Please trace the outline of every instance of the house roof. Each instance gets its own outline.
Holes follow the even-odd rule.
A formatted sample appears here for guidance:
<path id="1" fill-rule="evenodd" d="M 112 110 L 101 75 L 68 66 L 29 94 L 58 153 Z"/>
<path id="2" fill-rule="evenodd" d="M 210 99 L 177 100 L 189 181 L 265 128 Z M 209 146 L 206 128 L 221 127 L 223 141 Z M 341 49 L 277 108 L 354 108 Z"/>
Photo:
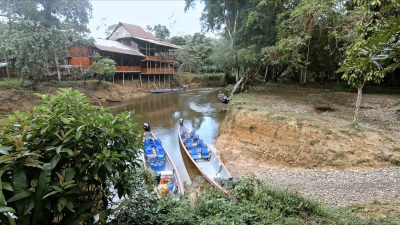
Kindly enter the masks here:
<path id="1" fill-rule="evenodd" d="M 158 41 L 158 39 L 147 29 L 140 26 L 126 23 L 120 22 L 119 24 L 123 25 L 132 36 L 133 37 L 135 37 L 147 39 Z"/>
<path id="2" fill-rule="evenodd" d="M 145 38 L 133 37 L 134 38 L 145 41 L 158 45 L 164 46 L 166 47 L 178 49 L 182 49 L 182 48 L 173 44 L 167 42 L 156 40 L 158 41 L 146 39 Z"/>
<path id="3" fill-rule="evenodd" d="M 149 30 L 140 26 L 126 23 L 120 22 L 113 32 L 115 32 L 119 26 L 123 25 L 128 32 L 129 32 L 132 37 L 141 40 L 169 48 L 182 49 L 182 48 L 173 44 L 166 42 L 158 40 Z"/>
<path id="4" fill-rule="evenodd" d="M 144 56 L 143 54 L 136 50 L 128 46 L 122 44 L 116 41 L 110 40 L 99 39 L 95 39 L 95 47 L 101 50 L 105 51 L 114 52 L 118 53 L 131 55 L 138 56 Z"/>

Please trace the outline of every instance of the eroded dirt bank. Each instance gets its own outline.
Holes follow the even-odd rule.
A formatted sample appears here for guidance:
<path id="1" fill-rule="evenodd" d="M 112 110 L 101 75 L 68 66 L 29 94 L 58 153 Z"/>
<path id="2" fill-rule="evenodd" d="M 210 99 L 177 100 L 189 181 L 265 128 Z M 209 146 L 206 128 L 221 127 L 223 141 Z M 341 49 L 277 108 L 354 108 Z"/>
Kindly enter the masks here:
<path id="1" fill-rule="evenodd" d="M 279 186 L 294 188 L 306 195 L 315 197 L 327 203 L 338 205 L 357 202 L 365 202 L 379 199 L 384 201 L 393 200 L 399 200 L 400 192 L 397 187 L 400 183 L 400 146 L 398 106 L 393 106 L 400 100 L 398 95 L 364 95 L 363 106 L 361 113 L 359 125 L 356 129 L 352 124 L 356 94 L 337 92 L 332 93 L 325 89 L 308 89 L 289 85 L 287 86 L 267 86 L 257 92 L 241 94 L 233 97 L 230 104 L 226 119 L 220 129 L 220 136 L 214 144 L 220 151 L 233 176 L 243 176 L 249 173 L 254 173 L 257 177 Z M 360 187 L 364 187 L 365 191 L 361 191 Z"/>
<path id="2" fill-rule="evenodd" d="M 133 84 L 126 82 L 124 86 L 122 84 L 112 84 L 114 83 L 103 82 L 98 86 L 96 81 L 89 81 L 86 85 L 79 81 L 80 82 L 70 82 L 54 83 L 46 82 L 35 86 L 31 89 L 13 88 L 6 90 L 0 90 L 0 120 L 5 119 L 7 114 L 10 114 L 14 111 L 24 111 L 33 105 L 40 104 L 39 98 L 32 93 L 49 94 L 57 94 L 58 88 L 71 88 L 79 91 L 85 94 L 92 102 L 92 104 L 106 106 L 111 101 L 122 101 L 122 100 L 138 96 L 148 95 L 147 90 L 142 89 Z"/>

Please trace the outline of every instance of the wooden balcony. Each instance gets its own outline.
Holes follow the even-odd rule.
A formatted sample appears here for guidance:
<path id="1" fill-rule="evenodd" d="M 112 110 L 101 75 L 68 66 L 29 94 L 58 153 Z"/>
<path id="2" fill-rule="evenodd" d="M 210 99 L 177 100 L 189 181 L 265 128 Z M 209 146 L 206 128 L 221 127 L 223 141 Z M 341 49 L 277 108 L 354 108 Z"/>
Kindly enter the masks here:
<path id="1" fill-rule="evenodd" d="M 141 67 L 135 66 L 116 66 L 117 73 L 118 72 L 141 72 Z"/>
<path id="2" fill-rule="evenodd" d="M 143 68 L 141 70 L 143 75 L 144 74 L 174 74 L 174 69 L 170 69 L 154 68 Z"/>
<path id="3" fill-rule="evenodd" d="M 175 62 L 175 59 L 173 58 L 162 57 L 154 56 L 145 56 L 145 59 L 149 61 L 153 61 L 166 62 Z"/>

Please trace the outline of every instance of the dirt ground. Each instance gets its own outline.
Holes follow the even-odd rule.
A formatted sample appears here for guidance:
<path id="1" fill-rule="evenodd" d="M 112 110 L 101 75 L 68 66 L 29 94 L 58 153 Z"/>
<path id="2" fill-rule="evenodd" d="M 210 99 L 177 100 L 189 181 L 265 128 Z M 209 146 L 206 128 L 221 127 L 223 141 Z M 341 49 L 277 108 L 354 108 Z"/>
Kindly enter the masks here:
<path id="1" fill-rule="evenodd" d="M 60 88 L 72 88 L 85 94 L 91 100 L 94 105 L 101 105 L 105 106 L 112 101 L 120 101 L 137 96 L 148 95 L 147 89 L 143 89 L 139 87 L 135 83 L 127 82 L 122 87 L 122 82 L 118 80 L 115 84 L 107 82 L 103 82 L 98 86 L 95 81 L 89 81 L 85 86 L 82 81 L 66 82 L 59 83 L 59 82 L 52 83 L 50 82 L 46 82 L 36 85 L 31 89 L 14 88 L 6 90 L 0 90 L 0 120 L 5 119 L 7 114 L 9 114 L 16 110 L 21 111 L 27 110 L 32 105 L 40 104 L 39 98 L 32 94 L 34 93 L 47 94 L 57 94 L 57 90 Z"/>
<path id="2" fill-rule="evenodd" d="M 383 168 L 400 166 L 400 106 L 395 106 L 400 100 L 400 95 L 364 94 L 359 120 L 359 124 L 356 128 L 352 123 L 355 107 L 356 93 L 338 92 L 330 92 L 328 88 L 303 88 L 296 85 L 267 85 L 256 92 L 235 95 L 231 100 L 224 123 L 220 128 L 220 135 L 215 144 L 216 148 L 220 150 L 233 176 L 242 176 L 250 172 L 269 167 L 282 168 L 321 169 L 360 169 Z"/>

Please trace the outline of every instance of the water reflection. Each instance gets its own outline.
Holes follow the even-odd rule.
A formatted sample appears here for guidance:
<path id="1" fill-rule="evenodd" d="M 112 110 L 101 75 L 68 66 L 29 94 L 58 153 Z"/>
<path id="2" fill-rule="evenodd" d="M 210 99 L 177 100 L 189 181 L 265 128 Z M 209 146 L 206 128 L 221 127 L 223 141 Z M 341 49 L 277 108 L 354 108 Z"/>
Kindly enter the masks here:
<path id="1" fill-rule="evenodd" d="M 210 106 L 213 104 L 221 104 L 217 97 L 218 93 L 223 88 L 201 88 L 197 89 L 191 89 L 184 92 L 177 92 L 158 94 L 154 94 L 144 97 L 140 97 L 117 103 L 106 105 L 114 113 L 118 113 L 126 111 L 135 111 L 135 114 L 143 116 L 143 118 L 137 118 L 136 121 L 141 125 L 145 122 L 149 123 L 153 132 L 163 143 L 167 150 L 170 154 L 180 174 L 182 181 L 190 184 L 194 174 L 199 174 L 196 167 L 188 163 L 185 164 L 179 146 L 177 125 L 180 118 L 184 118 L 184 125 L 191 129 L 195 129 L 202 139 L 212 146 L 218 136 L 218 128 L 225 116 L 225 112 L 217 112 Z M 189 177 L 188 170 L 191 175 Z"/>

